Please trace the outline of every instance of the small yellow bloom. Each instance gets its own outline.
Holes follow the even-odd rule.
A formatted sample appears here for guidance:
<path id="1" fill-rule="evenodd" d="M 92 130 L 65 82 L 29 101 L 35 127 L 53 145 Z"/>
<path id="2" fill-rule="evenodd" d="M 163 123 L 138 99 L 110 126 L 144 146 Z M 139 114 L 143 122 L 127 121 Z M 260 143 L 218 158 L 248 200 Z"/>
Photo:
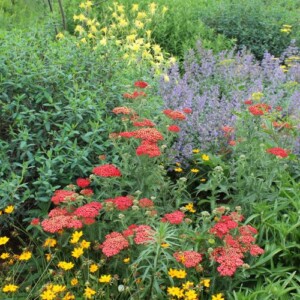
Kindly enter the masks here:
<path id="1" fill-rule="evenodd" d="M 88 38 L 93 39 L 95 38 L 95 35 L 91 34 L 93 33 L 88 33 L 88 36 L 87 34 Z"/>
<path id="2" fill-rule="evenodd" d="M 179 299 L 184 297 L 184 293 L 183 290 L 178 287 L 168 287 L 167 292 L 170 296 L 175 296 Z"/>
<path id="3" fill-rule="evenodd" d="M 222 293 L 217 293 L 219 294 L 216 294 L 212 296 L 212 300 L 225 300 L 225 298 L 224 298 Z"/>
<path id="4" fill-rule="evenodd" d="M 194 208 L 193 203 L 187 203 L 189 204 L 185 205 L 185 209 L 190 212 L 193 213 L 197 212 L 196 211 Z"/>
<path id="5" fill-rule="evenodd" d="M 138 20 L 137 19 L 134 23 L 137 28 L 140 29 L 144 28 L 144 23 Z"/>
<path id="6" fill-rule="evenodd" d="M 83 249 L 88 249 L 90 246 L 91 242 L 85 241 L 87 240 L 82 240 L 81 244 L 80 244 Z"/>
<path id="7" fill-rule="evenodd" d="M 168 7 L 164 6 L 163 6 L 162 10 L 162 14 L 165 14 L 168 9 Z"/>
<path id="8" fill-rule="evenodd" d="M 92 298 L 96 293 L 96 291 L 88 287 L 86 287 L 85 290 L 84 296 L 88 299 L 92 299 Z"/>
<path id="9" fill-rule="evenodd" d="M 69 292 L 67 292 L 67 294 L 61 299 L 64 300 L 75 300 L 75 296 Z"/>
<path id="10" fill-rule="evenodd" d="M 136 18 L 140 20 L 146 18 L 147 16 L 148 15 L 144 12 L 138 12 L 137 16 L 138 17 Z"/>
<path id="11" fill-rule="evenodd" d="M 124 11 L 124 6 L 122 5 L 118 5 L 117 7 L 117 11 L 121 13 L 125 12 Z"/>
<path id="12" fill-rule="evenodd" d="M 0 257 L 2 259 L 6 259 L 10 257 L 10 254 L 6 252 L 5 252 L 1 254 Z"/>
<path id="13" fill-rule="evenodd" d="M 168 275 L 173 278 L 175 277 L 176 278 L 183 279 L 185 278 L 187 274 L 185 270 L 178 269 L 180 270 L 170 268 L 169 272 L 168 270 Z"/>
<path id="14" fill-rule="evenodd" d="M 193 287 L 194 283 L 190 281 L 188 281 L 182 284 L 182 288 L 185 290 L 188 290 Z"/>
<path id="15" fill-rule="evenodd" d="M 211 280 L 209 279 L 203 279 L 200 281 L 200 285 L 205 286 L 203 287 L 209 288 L 210 286 L 210 284 Z"/>
<path id="16" fill-rule="evenodd" d="M 189 290 L 185 292 L 184 297 L 185 300 L 197 300 L 199 299 L 197 294 L 195 290 Z"/>
<path id="17" fill-rule="evenodd" d="M 71 283 L 72 286 L 76 286 L 78 283 L 78 279 L 76 278 L 72 278 L 70 283 Z"/>
<path id="18" fill-rule="evenodd" d="M 55 293 L 60 293 L 65 291 L 66 290 L 66 286 L 64 285 L 52 285 L 52 291 Z"/>
<path id="19" fill-rule="evenodd" d="M 131 9 L 133 12 L 138 11 L 139 7 L 139 5 L 137 4 L 133 4 L 132 7 L 132 9 Z"/>
<path id="20" fill-rule="evenodd" d="M 78 242 L 80 238 L 83 234 L 83 232 L 81 231 L 75 231 L 72 235 L 72 239 L 70 241 L 71 244 L 79 243 Z"/>
<path id="21" fill-rule="evenodd" d="M 78 258 L 83 255 L 84 252 L 82 247 L 76 247 L 78 248 L 74 248 L 74 250 L 73 250 L 71 255 L 76 258 Z"/>
<path id="22" fill-rule="evenodd" d="M 79 41 L 82 43 L 86 44 L 87 42 L 86 38 L 83 38 Z"/>
<path id="23" fill-rule="evenodd" d="M 84 33 L 86 31 L 84 29 L 81 25 L 77 25 L 74 30 L 74 31 L 79 33 L 80 34 Z"/>
<path id="24" fill-rule="evenodd" d="M 202 160 L 207 161 L 209 161 L 210 157 L 208 155 L 204 154 L 201 156 Z"/>
<path id="25" fill-rule="evenodd" d="M 120 19 L 119 22 L 119 24 L 117 24 L 121 27 L 125 27 L 128 26 L 128 22 L 124 19 Z"/>
<path id="26" fill-rule="evenodd" d="M 207 179 L 204 178 L 200 179 L 200 182 L 205 182 L 206 180 Z"/>
<path id="27" fill-rule="evenodd" d="M 256 92 L 251 95 L 252 100 L 257 101 L 259 101 L 264 95 L 264 94 L 260 92 Z"/>
<path id="28" fill-rule="evenodd" d="M 13 293 L 17 291 L 18 287 L 17 285 L 12 284 L 9 284 L 5 285 L 2 289 L 2 291 L 5 293 L 9 293 L 9 292 Z"/>
<path id="29" fill-rule="evenodd" d="M 21 253 L 19 257 L 19 259 L 20 261 L 25 260 L 25 261 L 29 260 L 32 256 L 32 253 L 28 251 L 24 251 L 26 252 Z"/>
<path id="30" fill-rule="evenodd" d="M 153 50 L 155 54 L 160 54 L 161 52 L 161 47 L 158 45 L 156 44 L 152 46 L 152 50 Z"/>
<path id="31" fill-rule="evenodd" d="M 55 300 L 56 298 L 56 294 L 50 289 L 48 289 L 44 291 L 40 294 L 41 299 L 44 300 Z"/>
<path id="32" fill-rule="evenodd" d="M 166 74 L 164 74 L 164 82 L 169 82 L 170 80 L 169 76 Z"/>
<path id="33" fill-rule="evenodd" d="M 112 279 L 111 275 L 103 275 L 99 278 L 99 282 L 102 283 L 110 283 L 111 279 Z"/>
<path id="34" fill-rule="evenodd" d="M 156 8 L 157 7 L 156 3 L 152 2 L 154 3 L 150 3 L 149 6 L 148 4 L 149 10 L 152 15 L 155 14 Z"/>
<path id="35" fill-rule="evenodd" d="M 198 149 L 193 149 L 192 152 L 196 154 L 200 152 L 200 150 Z"/>
<path id="36" fill-rule="evenodd" d="M 128 257 L 126 258 L 124 258 L 123 261 L 125 263 L 129 263 L 130 262 L 130 258 Z"/>
<path id="37" fill-rule="evenodd" d="M 13 212 L 14 210 L 14 206 L 12 205 L 8 205 L 10 206 L 7 206 L 4 210 L 5 213 L 9 214 Z"/>
<path id="38" fill-rule="evenodd" d="M 177 172 L 182 172 L 184 170 L 181 168 L 175 168 L 174 171 Z"/>
<path id="39" fill-rule="evenodd" d="M 64 38 L 65 37 L 63 33 L 59 32 L 56 36 L 57 40 L 58 38 L 59 40 Z"/>
<path id="40" fill-rule="evenodd" d="M 99 269 L 98 265 L 94 264 L 91 264 L 89 268 L 90 273 L 94 273 L 95 272 Z"/>
<path id="41" fill-rule="evenodd" d="M 170 245 L 167 243 L 161 243 L 161 247 L 164 248 L 168 248 Z"/>
<path id="42" fill-rule="evenodd" d="M 99 45 L 106 46 L 107 44 L 107 39 L 106 38 L 102 38 L 99 43 L 101 44 Z"/>
<path id="43" fill-rule="evenodd" d="M 72 269 L 74 266 L 75 265 L 71 262 L 60 261 L 58 264 L 58 268 L 59 267 L 66 271 Z"/>
<path id="44" fill-rule="evenodd" d="M 56 239 L 51 238 L 47 238 L 44 243 L 43 246 L 44 247 L 55 247 L 57 243 Z"/>
<path id="45" fill-rule="evenodd" d="M 52 255 L 48 253 L 49 254 L 45 254 L 46 260 L 49 261 L 51 260 L 52 256 Z"/>
<path id="46" fill-rule="evenodd" d="M 190 170 L 192 171 L 190 172 L 194 173 L 198 173 L 199 171 L 199 169 L 194 168 Z"/>

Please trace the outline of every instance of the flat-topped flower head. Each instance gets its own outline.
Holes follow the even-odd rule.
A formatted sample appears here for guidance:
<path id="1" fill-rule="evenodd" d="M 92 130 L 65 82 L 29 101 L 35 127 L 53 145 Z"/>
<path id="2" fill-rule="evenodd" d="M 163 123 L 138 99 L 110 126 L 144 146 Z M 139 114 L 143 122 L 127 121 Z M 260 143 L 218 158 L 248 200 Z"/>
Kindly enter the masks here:
<path id="1" fill-rule="evenodd" d="M 273 147 L 275 148 L 270 148 L 266 150 L 266 152 L 274 155 L 278 157 L 283 158 L 287 157 L 290 154 L 287 151 L 282 148 L 278 147 Z"/>
<path id="2" fill-rule="evenodd" d="M 119 177 L 121 176 L 121 172 L 120 171 L 117 167 L 112 164 L 106 164 L 104 165 L 98 166 L 93 169 L 92 172 L 94 174 L 101 177 Z"/>

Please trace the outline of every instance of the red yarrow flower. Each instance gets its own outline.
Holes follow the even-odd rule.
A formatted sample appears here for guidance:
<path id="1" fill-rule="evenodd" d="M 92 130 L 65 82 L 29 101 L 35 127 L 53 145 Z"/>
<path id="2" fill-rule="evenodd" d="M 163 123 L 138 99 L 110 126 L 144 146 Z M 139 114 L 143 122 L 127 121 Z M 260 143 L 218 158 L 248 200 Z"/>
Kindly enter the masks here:
<path id="1" fill-rule="evenodd" d="M 80 194 L 88 197 L 92 196 L 94 193 L 92 189 L 82 189 L 80 192 Z"/>
<path id="2" fill-rule="evenodd" d="M 186 118 L 186 117 L 183 113 L 179 111 L 175 111 L 168 109 L 167 109 L 162 112 L 169 118 L 175 120 L 185 120 Z"/>
<path id="3" fill-rule="evenodd" d="M 36 226 L 40 224 L 40 222 L 39 218 L 36 218 L 32 219 L 30 224 L 34 226 Z"/>
<path id="4" fill-rule="evenodd" d="M 137 121 L 133 123 L 133 126 L 140 127 L 154 127 L 155 125 L 152 121 L 148 119 L 145 119 L 141 121 Z"/>
<path id="5" fill-rule="evenodd" d="M 136 130 L 134 134 L 134 137 L 140 139 L 147 141 L 151 143 L 155 143 L 159 141 L 164 139 L 162 135 L 157 129 L 153 128 L 142 128 L 137 130 Z"/>
<path id="6" fill-rule="evenodd" d="M 99 166 L 98 166 L 93 169 L 92 172 L 94 174 L 101 177 L 120 177 L 121 175 L 121 173 L 119 169 L 115 166 L 111 164 L 107 164 Z"/>
<path id="7" fill-rule="evenodd" d="M 253 115 L 264 115 L 265 113 L 270 111 L 271 109 L 272 108 L 268 105 L 263 103 L 259 103 L 259 104 L 252 105 L 248 107 L 249 112 Z"/>
<path id="8" fill-rule="evenodd" d="M 136 150 L 136 154 L 139 156 L 144 155 L 146 155 L 152 158 L 152 157 L 156 157 L 161 155 L 160 149 L 159 148 L 156 143 L 152 143 L 147 141 L 143 141 L 140 146 L 138 146 Z"/>
<path id="9" fill-rule="evenodd" d="M 248 99 L 249 100 L 245 100 L 244 103 L 245 105 L 249 105 L 253 104 L 253 101 Z"/>
<path id="10" fill-rule="evenodd" d="M 287 151 L 282 148 L 276 147 L 272 148 L 270 148 L 266 150 L 266 152 L 274 155 L 278 157 L 283 158 L 287 157 L 290 154 Z"/>
<path id="11" fill-rule="evenodd" d="M 89 179 L 83 178 L 78 178 L 76 181 L 76 185 L 77 183 L 78 187 L 83 188 L 85 188 L 89 186 L 91 182 Z"/>
<path id="12" fill-rule="evenodd" d="M 170 125 L 169 127 L 168 125 L 168 130 L 171 132 L 179 132 L 180 131 L 180 127 L 176 125 Z"/>
<path id="13" fill-rule="evenodd" d="M 178 210 L 171 213 L 165 214 L 161 220 L 163 222 L 168 222 L 172 224 L 178 224 L 182 223 L 184 216 L 185 216 L 184 213 Z"/>
<path id="14" fill-rule="evenodd" d="M 73 191 L 65 190 L 56 190 L 54 193 L 54 194 L 51 199 L 52 202 L 56 205 L 58 205 L 63 202 L 75 201 L 77 198 L 78 194 Z"/>
<path id="15" fill-rule="evenodd" d="M 187 114 L 191 114 L 192 113 L 192 109 L 190 108 L 183 108 L 183 112 Z"/>
<path id="16" fill-rule="evenodd" d="M 181 263 L 187 268 L 189 268 L 196 267 L 202 260 L 202 255 L 199 253 L 195 251 L 182 251 L 178 252 L 175 252 L 173 255 L 176 260 Z"/>
<path id="17" fill-rule="evenodd" d="M 142 198 L 144 199 L 140 199 L 138 205 L 143 208 L 154 207 L 154 202 L 151 200 L 147 198 Z"/>
<path id="18" fill-rule="evenodd" d="M 118 114 L 123 114 L 127 115 L 135 113 L 134 112 L 133 110 L 127 107 L 115 107 L 112 111 L 113 113 Z"/>
<path id="19" fill-rule="evenodd" d="M 144 88 L 146 88 L 148 85 L 148 83 L 143 81 L 136 81 L 134 84 L 135 87 Z"/>
<path id="20" fill-rule="evenodd" d="M 51 217 L 51 218 L 43 220 L 41 223 L 41 225 L 44 231 L 52 233 L 55 233 L 62 230 L 66 228 L 70 228 L 77 229 L 82 228 L 83 225 L 81 221 L 76 218 L 75 216 L 67 215 L 61 215 L 59 216 Z"/>
<path id="21" fill-rule="evenodd" d="M 127 240 L 121 233 L 117 232 L 113 232 L 105 236 L 105 240 L 101 246 L 100 247 L 102 250 L 103 254 L 109 257 L 116 255 L 126 248 L 129 247 L 129 244 Z"/>
<path id="22" fill-rule="evenodd" d="M 119 197 L 108 199 L 105 200 L 106 203 L 110 203 L 109 202 L 113 203 L 115 207 L 119 210 L 123 211 L 128 209 L 133 205 L 133 201 L 130 197 L 126 196 L 119 196 Z"/>
<path id="23" fill-rule="evenodd" d="M 98 202 L 91 202 L 89 203 L 77 208 L 74 212 L 73 214 L 79 217 L 86 218 L 96 218 L 94 217 L 98 216 L 99 212 L 102 208 L 102 204 Z"/>
<path id="24" fill-rule="evenodd" d="M 154 241 L 154 235 L 155 233 L 151 227 L 147 225 L 139 225 L 138 227 L 134 229 L 135 234 L 134 241 L 137 244 L 147 244 L 153 241 Z"/>

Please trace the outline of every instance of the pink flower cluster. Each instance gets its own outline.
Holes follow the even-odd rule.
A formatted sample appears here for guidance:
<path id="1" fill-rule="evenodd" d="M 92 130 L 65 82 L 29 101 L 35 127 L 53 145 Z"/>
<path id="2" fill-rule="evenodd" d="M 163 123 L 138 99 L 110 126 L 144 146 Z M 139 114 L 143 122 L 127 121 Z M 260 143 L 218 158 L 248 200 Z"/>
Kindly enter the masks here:
<path id="1" fill-rule="evenodd" d="M 102 250 L 103 254 L 104 254 L 108 257 L 110 257 L 116 255 L 126 248 L 129 247 L 129 244 L 127 240 L 121 233 L 117 232 L 113 232 L 105 236 L 105 240 L 100 247 Z"/>
<path id="2" fill-rule="evenodd" d="M 106 199 L 105 202 L 108 203 L 113 203 L 116 208 L 117 209 L 123 211 L 129 209 L 133 204 L 133 200 L 128 196 L 119 196 L 115 198 Z"/>
<path id="3" fill-rule="evenodd" d="M 63 202 L 75 201 L 77 198 L 78 194 L 73 191 L 65 190 L 56 190 L 54 193 L 54 194 L 51 199 L 52 202 L 56 205 L 58 205 Z"/>
<path id="4" fill-rule="evenodd" d="M 185 215 L 184 214 L 184 213 L 178 210 L 171 213 L 165 214 L 161 220 L 163 222 L 168 222 L 172 224 L 178 224 L 182 223 L 183 220 Z"/>
<path id="5" fill-rule="evenodd" d="M 89 203 L 77 208 L 74 212 L 73 214 L 77 216 L 77 217 L 88 218 L 96 218 L 94 217 L 98 216 L 99 212 L 102 208 L 102 204 L 98 202 L 91 202 Z"/>
<path id="6" fill-rule="evenodd" d="M 175 252 L 173 255 L 177 262 L 183 263 L 183 264 L 186 268 L 190 268 L 195 267 L 202 261 L 202 255 L 199 253 L 195 251 L 182 251 L 180 252 Z"/>
<path id="7" fill-rule="evenodd" d="M 128 228 L 122 232 L 125 237 L 134 236 L 134 239 L 133 239 L 136 244 L 146 244 L 152 241 L 153 241 L 153 237 L 155 232 L 153 230 L 150 226 L 146 225 L 139 225 L 133 224 L 129 226 L 128 227 Z"/>
<path id="8" fill-rule="evenodd" d="M 92 172 L 94 174 L 101 177 L 120 177 L 121 175 L 121 173 L 119 169 L 115 166 L 111 164 L 107 164 L 99 166 L 98 166 L 93 169 Z"/>

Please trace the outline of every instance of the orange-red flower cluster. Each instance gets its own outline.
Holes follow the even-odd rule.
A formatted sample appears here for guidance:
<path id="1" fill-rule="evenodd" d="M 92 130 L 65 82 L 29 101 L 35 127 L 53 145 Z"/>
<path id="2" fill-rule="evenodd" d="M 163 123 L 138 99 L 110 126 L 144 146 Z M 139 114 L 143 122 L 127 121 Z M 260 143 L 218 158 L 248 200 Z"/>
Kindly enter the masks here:
<path id="1" fill-rule="evenodd" d="M 103 254 L 104 254 L 108 257 L 110 257 L 116 255 L 126 248 L 129 247 L 129 243 L 127 240 L 121 233 L 117 232 L 113 232 L 105 236 L 105 240 L 100 247 L 102 250 Z"/>
<path id="2" fill-rule="evenodd" d="M 119 169 L 115 166 L 111 164 L 107 164 L 99 166 L 98 166 L 93 169 L 92 172 L 94 174 L 101 177 L 120 177 L 121 175 L 121 173 Z"/>
<path id="3" fill-rule="evenodd" d="M 65 202 L 74 201 L 77 199 L 78 195 L 78 194 L 73 191 L 65 190 L 56 190 L 54 193 L 54 194 L 51 199 L 51 200 L 55 205 L 59 205 L 61 202 Z"/>
<path id="4" fill-rule="evenodd" d="M 105 200 L 106 203 L 113 203 L 113 204 L 116 208 L 117 209 L 122 211 L 125 210 L 129 209 L 133 204 L 133 200 L 128 196 L 119 196 L 119 197 L 108 199 Z"/>
<path id="5" fill-rule="evenodd" d="M 202 255 L 199 253 L 195 251 L 182 251 L 178 252 L 175 252 L 173 255 L 176 260 L 181 263 L 187 268 L 197 267 L 196 266 L 202 261 Z"/>
<path id="6" fill-rule="evenodd" d="M 252 105 L 248 107 L 249 112 L 253 115 L 263 115 L 271 110 L 271 107 L 268 105 L 264 103 L 257 103 L 259 104 Z"/>
<path id="7" fill-rule="evenodd" d="M 182 223 L 184 216 L 185 216 L 184 213 L 178 210 L 171 213 L 165 214 L 161 220 L 163 222 L 168 222 L 172 224 L 178 224 Z"/>
<path id="8" fill-rule="evenodd" d="M 289 154 L 285 149 L 278 147 L 273 147 L 275 148 L 270 148 L 266 150 L 266 152 L 274 155 L 278 157 L 283 158 L 287 157 Z"/>
<path id="9" fill-rule="evenodd" d="M 175 110 L 167 109 L 162 112 L 169 118 L 175 120 L 185 120 L 186 118 L 186 117 L 182 112 Z"/>

